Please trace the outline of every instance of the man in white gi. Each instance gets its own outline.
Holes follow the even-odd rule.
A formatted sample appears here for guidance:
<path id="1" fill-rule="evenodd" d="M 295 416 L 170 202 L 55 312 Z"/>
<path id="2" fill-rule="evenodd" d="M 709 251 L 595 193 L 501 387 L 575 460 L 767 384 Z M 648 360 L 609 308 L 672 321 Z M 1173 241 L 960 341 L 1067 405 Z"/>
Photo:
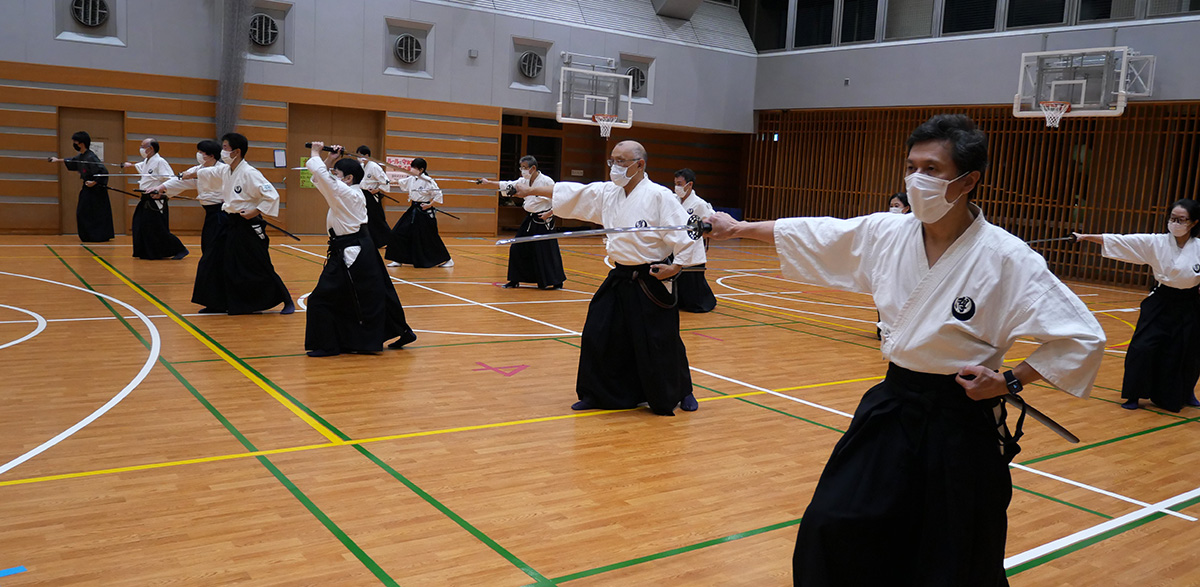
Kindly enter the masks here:
<path id="1" fill-rule="evenodd" d="M 197 178 L 214 175 L 222 178 L 222 209 L 226 217 L 220 226 L 211 246 L 198 264 L 192 302 L 203 306 L 202 312 L 240 314 L 259 312 L 283 303 L 282 315 L 294 313 L 294 304 L 282 280 L 275 271 L 269 255 L 269 238 L 262 215 L 278 216 L 279 196 L 273 185 L 256 169 L 244 160 L 249 145 L 246 137 L 238 133 L 228 133 L 222 137 L 221 160 L 227 163 L 227 173 L 215 167 L 197 169 Z"/>
<path id="2" fill-rule="evenodd" d="M 510 244 L 506 288 L 517 288 L 521 282 L 537 284 L 538 289 L 549 289 L 560 288 L 566 280 L 557 239 L 534 242 Z M 528 213 L 515 236 L 519 237 L 551 233 L 554 229 L 552 203 L 551 198 L 531 195 L 523 199 L 523 208 Z M 514 195 L 518 185 L 553 188 L 555 181 L 540 171 L 535 157 L 527 155 L 519 160 L 521 178 L 514 181 L 494 181 L 482 178 L 477 183 L 496 186 L 503 195 Z"/>
<path id="3" fill-rule="evenodd" d="M 218 223 L 224 220 L 221 212 L 223 179 L 229 172 L 228 166 L 220 160 L 221 144 L 211 139 L 205 139 L 197 143 L 196 157 L 198 164 L 188 169 L 177 178 L 171 178 L 159 187 L 158 191 L 161 195 L 174 196 L 186 190 L 197 190 L 196 200 L 202 204 L 205 214 L 201 238 L 201 250 L 202 256 L 217 232 Z M 209 170 L 203 174 L 199 173 L 201 169 Z"/>
<path id="4" fill-rule="evenodd" d="M 671 416 L 676 405 L 689 412 L 697 409 L 684 345 L 679 333 L 679 312 L 662 280 L 675 276 L 683 267 L 705 263 L 704 247 L 681 231 L 621 233 L 607 235 L 607 254 L 616 265 L 591 300 L 582 335 L 575 410 L 632 408 L 645 401 L 655 414 Z M 641 144 L 625 140 L 614 147 L 609 161 L 611 181 L 586 184 L 559 181 L 553 188 L 517 185 L 517 197 L 550 196 L 556 216 L 580 219 L 610 227 L 684 225 L 688 217 L 672 191 L 650 181 L 646 175 L 647 153 Z M 673 262 L 664 262 L 673 254 Z"/>
<path id="5" fill-rule="evenodd" d="M 792 218 L 769 222 L 737 222 L 722 212 L 712 215 L 712 239 L 748 238 L 776 244 L 784 275 L 792 279 L 872 295 L 881 315 L 882 353 L 891 363 L 885 380 L 865 394 L 846 433 L 834 448 L 800 526 L 793 562 L 795 585 L 1007 585 L 1003 563 L 1011 482 L 1008 465 L 1017 452 L 1020 426 L 1009 432 L 1001 397 L 1041 379 L 1074 396 L 1088 396 L 1100 364 L 1106 337 L 1081 301 L 1048 270 L 1044 259 L 1011 234 L 987 222 L 980 208 L 969 201 L 987 165 L 986 137 L 966 115 L 938 115 L 918 127 L 909 138 L 906 182 L 912 215 L 881 213 L 850 219 Z M 1019 337 L 1042 343 L 1013 370 L 999 374 L 1004 355 Z"/>
<path id="6" fill-rule="evenodd" d="M 382 248 L 388 244 L 391 228 L 386 219 L 385 209 L 382 200 L 390 189 L 390 181 L 386 173 L 380 165 L 371 159 L 371 149 L 365 145 L 361 145 L 356 150 L 357 158 L 364 171 L 364 176 L 360 184 L 361 189 L 366 199 L 367 223 L 369 233 L 375 247 Z"/>
<path id="7" fill-rule="evenodd" d="M 716 299 L 705 277 L 704 265 L 694 268 L 700 270 L 681 273 L 675 280 L 680 310 L 696 313 L 705 313 L 713 310 L 716 305 Z M 689 168 L 683 168 L 674 173 L 674 187 L 675 193 L 689 217 L 708 218 L 713 212 L 713 208 L 708 202 L 699 197 L 694 188 L 696 176 L 695 172 Z M 704 246 L 707 251 L 707 238 Z"/>
<path id="8" fill-rule="evenodd" d="M 169 208 L 167 202 L 158 193 L 158 188 L 175 175 L 169 164 L 159 153 L 159 144 L 154 138 L 146 138 L 141 142 L 140 151 L 144 161 L 136 163 L 124 163 L 123 168 L 135 168 L 140 175 L 138 186 L 143 193 L 131 221 L 133 257 L 145 259 L 160 259 L 164 258 L 181 259 L 188 254 L 188 250 L 177 237 L 169 232 Z"/>

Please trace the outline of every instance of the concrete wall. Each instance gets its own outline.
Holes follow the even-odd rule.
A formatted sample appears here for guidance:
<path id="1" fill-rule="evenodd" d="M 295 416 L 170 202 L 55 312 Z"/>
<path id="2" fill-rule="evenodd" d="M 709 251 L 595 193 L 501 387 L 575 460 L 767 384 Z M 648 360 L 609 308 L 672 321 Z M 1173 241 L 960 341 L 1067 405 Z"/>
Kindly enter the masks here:
<path id="1" fill-rule="evenodd" d="M 655 59 L 653 104 L 634 104 L 635 122 L 742 133 L 752 132 L 756 56 L 748 52 L 653 39 L 643 34 L 626 34 L 558 21 L 517 18 L 504 11 L 479 9 L 443 1 L 393 0 L 357 1 L 297 0 L 272 4 L 290 5 L 284 34 L 288 36 L 287 63 L 250 60 L 246 68 L 246 82 L 483 105 L 553 114 L 557 99 L 559 54 L 564 51 L 616 57 L 625 52 Z M 62 0 L 4 0 L 4 18 L 0 20 L 0 60 L 213 79 L 219 74 L 222 4 L 219 0 L 168 2 L 149 0 L 108 0 L 114 10 L 115 34 L 99 43 L 60 39 Z M 410 77 L 384 74 L 390 41 L 386 18 L 432 24 L 427 77 Z M 510 88 L 515 36 L 547 42 L 548 91 Z M 735 9 L 709 6 L 708 10 L 729 11 L 728 18 L 737 19 Z M 534 0 L 526 13 L 537 13 Z M 478 51 L 478 57 L 468 58 L 471 49 Z"/>
<path id="2" fill-rule="evenodd" d="M 1200 77 L 1196 59 L 1200 52 L 1200 18 L 1115 23 L 1104 27 L 921 40 L 851 48 L 823 49 L 759 56 L 754 108 L 762 110 L 789 109 L 1011 103 L 1016 90 L 1020 56 L 1024 52 L 1126 45 L 1142 53 L 1155 55 L 1157 60 L 1153 100 L 1192 100 L 1200 98 Z"/>

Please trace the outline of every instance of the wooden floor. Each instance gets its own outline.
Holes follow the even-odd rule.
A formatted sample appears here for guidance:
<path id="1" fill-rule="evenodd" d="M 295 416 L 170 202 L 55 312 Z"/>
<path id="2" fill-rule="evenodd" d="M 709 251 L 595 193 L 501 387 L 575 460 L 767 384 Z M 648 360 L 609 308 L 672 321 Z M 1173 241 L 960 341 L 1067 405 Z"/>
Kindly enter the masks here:
<path id="1" fill-rule="evenodd" d="M 860 397 L 885 371 L 874 335 L 875 312 L 868 298 L 781 279 L 773 249 L 751 243 L 718 244 L 710 249 L 709 280 L 720 299 L 716 312 L 681 317 L 700 410 L 664 419 L 645 410 L 572 413 L 579 337 L 588 301 L 606 271 L 599 240 L 564 242 L 567 290 L 503 289 L 507 252 L 487 239 L 447 239 L 457 264 L 452 269 L 392 269 L 410 323 L 421 337 L 406 349 L 375 356 L 305 357 L 304 315 L 200 316 L 189 300 L 199 249 L 196 237 L 184 238 L 194 253 L 180 262 L 132 260 L 128 238 L 85 248 L 73 237 L 2 237 L 0 241 L 0 581 L 0 585 L 373 585 L 438 586 L 601 585 L 790 586 L 790 558 L 796 527 L 824 464 Z M 1110 346 L 1093 398 L 1083 401 L 1044 387 L 1028 389 L 1028 398 L 1084 439 L 1073 446 L 1031 421 L 1015 468 L 1008 548 L 1012 585 L 1200 585 L 1200 410 L 1125 412 L 1118 407 L 1124 350 L 1144 292 L 1072 284 L 1106 329 Z M 325 240 L 309 236 L 302 244 L 276 239 L 271 251 L 276 267 L 297 298 L 312 289 L 321 267 Z M 1017 344 L 1009 358 L 1018 361 L 1033 345 Z"/>

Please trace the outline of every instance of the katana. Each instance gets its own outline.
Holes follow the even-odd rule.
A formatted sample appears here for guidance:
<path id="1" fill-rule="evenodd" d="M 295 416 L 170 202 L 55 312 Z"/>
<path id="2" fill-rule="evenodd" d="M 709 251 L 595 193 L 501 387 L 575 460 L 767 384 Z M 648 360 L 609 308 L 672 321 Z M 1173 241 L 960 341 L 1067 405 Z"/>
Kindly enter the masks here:
<path id="1" fill-rule="evenodd" d="M 1064 427 L 1029 404 L 1022 399 L 1016 394 L 1010 391 L 1005 399 L 1009 402 L 1023 408 L 1030 417 L 1047 427 L 1064 439 L 1071 443 L 1078 443 L 1080 439 Z"/>
<path id="2" fill-rule="evenodd" d="M 141 195 L 133 193 L 113 187 L 105 185 L 103 185 L 104 188 L 111 191 L 115 191 L 135 198 L 141 199 Z"/>
<path id="3" fill-rule="evenodd" d="M 1037 244 L 1050 242 L 1065 241 L 1072 241 L 1072 242 L 1077 240 L 1074 235 L 1069 235 L 1071 236 L 1053 238 L 1041 239 L 1030 241 L 1026 241 L 1027 245 Z"/>
<path id="4" fill-rule="evenodd" d="M 698 240 L 706 233 L 711 232 L 713 225 L 703 222 L 698 216 L 692 216 L 687 225 L 667 226 L 656 226 L 608 228 L 601 229 L 542 234 L 498 240 L 496 245 L 504 245 L 567 238 L 576 238 L 621 233 L 646 232 L 662 232 L 685 231 L 691 239 Z"/>
<path id="5" fill-rule="evenodd" d="M 94 174 L 98 177 L 139 177 L 162 178 L 177 178 L 177 176 L 169 174 L 150 174 L 136 173 L 128 174 L 118 173 L 116 174 Z"/>
<path id="6" fill-rule="evenodd" d="M 275 229 L 287 236 L 299 241 L 301 240 L 299 237 L 280 227 L 268 221 L 260 216 L 260 217 L 265 225 Z"/>
<path id="7" fill-rule="evenodd" d="M 332 153 L 337 152 L 341 156 L 354 158 L 358 159 L 363 158 L 382 166 L 390 167 L 394 169 L 400 169 L 400 167 L 390 164 L 384 161 L 379 160 L 372 157 L 354 152 L 346 151 L 344 147 L 336 152 L 329 144 L 322 147 L 322 151 Z M 305 143 L 305 147 L 311 149 L 313 143 L 309 142 L 310 143 Z M 303 168 L 292 168 L 295 169 L 305 169 Z"/>
<path id="8" fill-rule="evenodd" d="M 461 218 L 457 216 L 444 211 L 440 209 L 435 207 L 431 207 L 430 209 L 438 213 L 440 213 L 455 219 L 457 220 L 461 220 Z"/>

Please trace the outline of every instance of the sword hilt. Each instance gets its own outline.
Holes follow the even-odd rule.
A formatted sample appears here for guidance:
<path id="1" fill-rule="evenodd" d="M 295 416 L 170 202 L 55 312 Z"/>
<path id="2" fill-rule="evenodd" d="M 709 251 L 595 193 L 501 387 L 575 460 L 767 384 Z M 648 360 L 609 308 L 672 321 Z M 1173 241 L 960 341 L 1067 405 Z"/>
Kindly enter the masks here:
<path id="1" fill-rule="evenodd" d="M 687 226 L 689 227 L 687 231 L 688 236 L 693 240 L 699 240 L 703 235 L 712 231 L 712 227 L 711 223 L 704 222 L 696 215 L 692 215 L 689 219 Z"/>

